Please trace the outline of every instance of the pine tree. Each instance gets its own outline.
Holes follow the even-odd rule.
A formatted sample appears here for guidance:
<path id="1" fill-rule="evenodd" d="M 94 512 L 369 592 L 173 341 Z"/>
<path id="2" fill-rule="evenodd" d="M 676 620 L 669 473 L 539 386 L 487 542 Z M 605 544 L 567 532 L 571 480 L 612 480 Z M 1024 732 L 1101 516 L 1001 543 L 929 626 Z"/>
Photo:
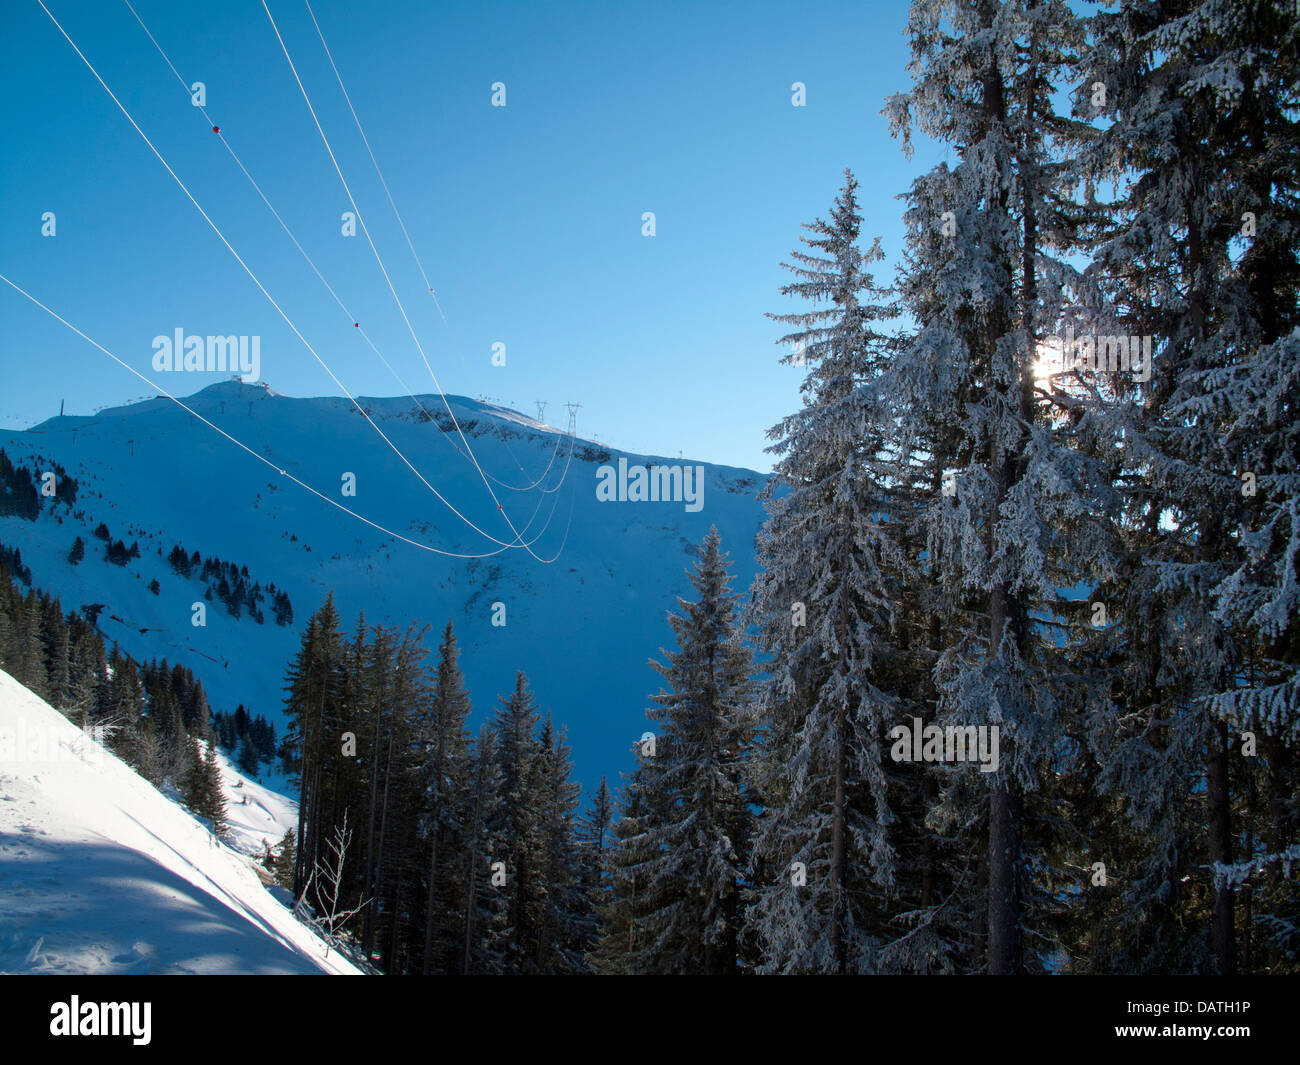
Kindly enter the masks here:
<path id="1" fill-rule="evenodd" d="M 459 970 L 462 975 L 499 973 L 505 967 L 506 933 L 509 920 L 508 897 L 491 879 L 493 868 L 505 853 L 506 847 L 500 833 L 503 779 L 496 754 L 496 742 L 491 729 L 484 725 L 473 748 L 474 768 L 473 788 L 469 808 L 466 886 L 462 922 L 462 949 Z"/>
<path id="2" fill-rule="evenodd" d="M 534 968 L 538 973 L 561 974 L 585 971 L 585 955 L 590 944 L 594 923 L 590 900 L 584 889 L 576 825 L 581 793 L 581 786 L 571 780 L 572 763 L 563 730 L 555 731 L 548 713 L 540 735 L 540 823 L 541 845 L 539 877 L 543 887 Z"/>
<path id="3" fill-rule="evenodd" d="M 677 599 L 683 613 L 667 615 L 679 649 L 664 652 L 667 662 L 650 662 L 666 681 L 647 717 L 663 726 L 650 757 L 647 747 L 629 788 L 629 804 L 618 830 L 618 855 L 614 862 L 613 913 L 607 905 L 605 939 L 597 969 L 670 973 L 734 974 L 738 968 L 743 879 L 752 829 L 746 774 L 752 730 L 748 709 L 751 692 L 752 656 L 740 639 L 729 565 L 715 527 L 705 537 L 690 581 L 698 600 Z"/>
<path id="4" fill-rule="evenodd" d="M 963 5 L 936 0 L 914 4 L 909 17 L 914 87 L 887 102 L 891 127 L 908 141 L 912 127 L 958 147 L 958 162 L 937 166 L 915 181 L 907 197 L 908 250 L 900 290 L 917 328 L 890 375 L 900 384 L 898 415 L 906 434 L 918 426 L 930 432 L 912 446 L 931 452 L 946 483 L 925 508 L 926 565 L 944 596 L 934 619 L 945 643 L 932 675 L 938 692 L 936 719 L 946 725 L 999 728 L 1000 768 L 942 792 L 928 814 L 931 822 L 970 826 L 982 821 L 986 839 L 985 971 L 1002 975 L 1041 967 L 1040 952 L 1026 948 L 1025 937 L 1050 939 L 1059 904 L 1052 883 L 1067 872 L 1051 865 L 1061 819 L 1053 786 L 1062 774 L 1080 774 L 1076 744 L 1066 743 L 1097 684 L 1071 667 L 1060 626 L 1077 622 L 1082 610 L 1061 590 L 1109 576 L 1114 566 L 1106 469 L 1079 439 L 1091 426 L 1077 420 L 1071 397 L 1043 389 L 1036 372 L 1045 337 L 1057 329 L 1072 286 L 1087 287 L 1066 259 L 1080 241 L 1072 153 L 1094 131 L 1056 111 L 1057 88 L 1076 77 L 1083 24 L 1065 3 L 1021 0 Z"/>
<path id="5" fill-rule="evenodd" d="M 887 449 L 893 415 L 875 391 L 897 345 L 878 328 L 896 314 L 890 294 L 878 288 L 864 267 L 883 258 L 878 240 L 862 252 L 856 178 L 848 172 L 829 219 L 814 221 L 788 268 L 797 279 L 780 290 L 813 305 L 795 313 L 770 316 L 798 328 L 781 339 L 797 353 L 782 360 L 807 365 L 802 409 L 768 432 L 779 459 L 763 494 L 769 515 L 758 541 L 759 565 L 751 608 L 762 651 L 773 656 L 757 705 L 765 737 L 755 773 L 764 808 L 755 850 L 759 879 L 750 921 L 770 971 L 873 971 L 879 968 L 870 913 L 883 912 L 896 880 L 888 774 L 880 741 L 901 711 L 896 688 L 898 652 L 890 637 L 906 563 L 901 545 Z"/>
<path id="6" fill-rule="evenodd" d="M 344 672 L 343 645 L 332 594 L 308 622 L 299 650 L 286 676 L 286 710 L 290 721 L 286 739 L 294 753 L 299 787 L 299 821 L 294 884 L 295 894 L 304 890 L 307 876 L 321 856 L 322 842 L 333 823 L 333 779 L 341 753 L 343 732 L 342 693 Z"/>
<path id="7" fill-rule="evenodd" d="M 221 837 L 227 830 L 226 802 L 221 779 L 217 747 L 214 739 L 209 735 L 206 746 L 206 756 L 203 761 L 201 791 L 202 815 L 212 822 L 214 835 Z"/>
<path id="8" fill-rule="evenodd" d="M 1131 560 L 1112 590 L 1125 650 L 1115 672 L 1115 725 L 1094 735 L 1099 789 L 1112 800 L 1093 829 L 1121 842 L 1128 860 L 1123 890 L 1096 907 L 1082 965 L 1105 971 L 1239 971 L 1240 908 L 1248 921 L 1256 903 L 1247 872 L 1211 877 L 1206 870 L 1274 866 L 1267 858 L 1294 839 L 1294 822 L 1273 818 L 1256 842 L 1255 789 L 1292 788 L 1294 728 L 1300 712 L 1295 669 L 1294 578 L 1296 442 L 1284 411 L 1295 398 L 1299 212 L 1295 17 L 1268 3 L 1231 12 L 1215 3 L 1125 4 L 1092 20 L 1095 42 L 1087 80 L 1108 89 L 1105 127 L 1080 167 L 1089 180 L 1118 182 L 1092 249 L 1097 292 L 1089 310 L 1165 341 L 1153 380 L 1101 407 L 1123 457 L 1124 539 Z M 1229 733 L 1259 730 L 1263 758 L 1242 758 Z M 1204 780 L 1188 797 L 1188 780 Z"/>
<path id="9" fill-rule="evenodd" d="M 645 929 L 660 903 L 651 866 L 660 855 L 653 827 L 671 820 L 670 790 L 659 786 L 656 778 L 665 770 L 658 758 L 657 740 L 652 748 L 647 737 L 633 747 L 636 760 L 635 769 L 627 777 L 618 802 L 618 815 L 612 824 L 612 838 L 608 854 L 608 887 L 599 912 L 601 934 L 587 961 L 594 972 L 603 975 L 636 975 L 659 971 L 654 941 Z"/>
<path id="10" fill-rule="evenodd" d="M 508 923 L 505 944 L 505 963 L 512 972 L 535 972 L 542 930 L 545 885 L 542 871 L 545 843 L 542 819 L 542 747 L 538 737 L 539 715 L 536 702 L 522 671 L 517 672 L 515 688 L 509 698 L 501 698 L 491 726 L 495 735 L 497 760 L 502 782 L 500 820 L 494 825 L 497 838 L 503 842 L 507 881 L 504 890 Z"/>
<path id="11" fill-rule="evenodd" d="M 607 892 L 607 853 L 612 843 L 612 828 L 615 815 L 613 800 L 608 787 L 607 778 L 602 777 L 587 811 L 580 817 L 576 831 L 582 860 L 582 881 L 584 890 L 593 908 L 597 913 L 602 910 Z"/>
<path id="12" fill-rule="evenodd" d="M 422 972 L 455 972 L 464 949 L 460 935 L 468 870 L 464 864 L 469 828 L 472 768 L 466 724 L 472 708 L 464 683 L 453 626 L 449 619 L 442 635 L 439 647 L 433 695 L 421 733 L 425 763 L 420 829 L 427 849 L 424 909 L 425 915 Z"/>
<path id="13" fill-rule="evenodd" d="M 272 872 L 276 883 L 281 887 L 292 890 L 295 865 L 296 831 L 290 827 L 285 833 L 278 845 L 272 853 Z"/>

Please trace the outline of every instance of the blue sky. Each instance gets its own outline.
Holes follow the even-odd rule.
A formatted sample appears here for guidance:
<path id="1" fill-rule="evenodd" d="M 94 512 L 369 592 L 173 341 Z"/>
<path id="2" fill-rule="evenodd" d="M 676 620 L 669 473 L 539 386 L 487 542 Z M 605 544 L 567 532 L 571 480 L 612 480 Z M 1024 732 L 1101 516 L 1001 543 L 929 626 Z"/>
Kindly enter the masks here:
<path id="1" fill-rule="evenodd" d="M 902 240 L 898 193 L 944 152 L 923 142 L 909 162 L 879 113 L 887 94 L 907 87 L 906 3 L 367 3 L 320 0 L 312 5 L 448 321 L 444 326 L 402 238 L 303 4 L 278 0 L 270 8 L 443 389 L 498 400 L 564 424 L 564 402 L 582 402 L 578 431 L 624 449 L 769 469 L 764 431 L 797 405 L 798 371 L 778 364 L 780 327 L 763 316 L 794 306 L 777 292 L 802 223 L 827 213 L 847 165 L 860 177 L 865 234 L 882 236 L 891 274 Z M 213 377 L 152 373 L 152 338 L 173 332 L 260 335 L 262 377 L 281 393 L 318 396 L 339 391 L 227 251 L 35 1 L 7 4 L 0 42 L 0 90 L 11 104 L 0 115 L 0 270 L 134 367 L 179 396 L 199 390 Z M 363 236 L 343 237 L 339 215 L 350 207 L 260 3 L 189 5 L 132 0 L 186 82 L 205 81 L 208 111 L 310 255 L 413 391 L 434 389 Z M 294 249 L 123 3 L 45 2 L 286 313 L 354 394 L 393 395 L 402 391 Z M 153 392 L 7 286 L 0 286 L 0 427 L 22 428 L 59 411 L 80 414 Z M 491 107 L 491 85 L 506 83 L 506 108 Z M 806 83 L 806 107 L 791 106 L 792 82 Z M 57 236 L 40 235 L 44 211 L 56 213 Z M 656 213 L 656 236 L 642 237 L 642 212 Z M 490 364 L 495 342 L 506 344 L 506 366 Z"/>

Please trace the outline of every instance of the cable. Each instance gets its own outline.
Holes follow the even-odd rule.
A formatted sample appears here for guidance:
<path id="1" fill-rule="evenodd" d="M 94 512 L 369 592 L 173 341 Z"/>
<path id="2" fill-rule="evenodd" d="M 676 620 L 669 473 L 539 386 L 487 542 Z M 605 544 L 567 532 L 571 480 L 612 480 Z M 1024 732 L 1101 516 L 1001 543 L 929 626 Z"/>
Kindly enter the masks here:
<path id="1" fill-rule="evenodd" d="M 37 0 L 38 3 L 164 167 L 240 265 L 294 333 L 371 426 L 425 486 L 459 518 L 475 531 L 493 543 L 506 547 L 521 546 L 538 561 L 542 561 L 516 533 L 516 541 L 511 543 L 500 540 L 478 527 L 447 500 L 426 480 L 376 424 L 306 339 L 225 237 L 220 229 L 204 210 L 97 71 L 46 6 L 43 0 Z"/>
<path id="2" fill-rule="evenodd" d="M 446 319 L 436 295 L 383 175 L 342 79 L 310 4 L 306 2 L 307 8 L 339 85 L 367 151 L 410 250 L 428 291 L 433 297 L 440 315 L 445 325 Z"/>
<path id="3" fill-rule="evenodd" d="M 501 504 L 451 408 L 409 318 L 365 223 L 363 215 L 353 196 L 282 36 L 265 0 L 262 4 L 324 145 L 383 276 L 410 334 L 471 461 L 479 473 L 492 501 L 519 545 L 537 560 L 542 561 L 532 551 L 530 545 L 525 543 Z M 504 542 L 488 536 L 496 543 Z"/>
<path id="4" fill-rule="evenodd" d="M 184 402 L 163 389 L 164 396 L 257 460 L 332 506 L 385 534 L 419 549 L 443 556 L 466 559 L 493 557 L 509 549 L 505 547 L 482 553 L 464 553 L 448 551 L 415 541 L 354 511 L 318 490 L 269 460 L 224 429 L 216 425 Z M 142 381 L 152 389 L 158 387 L 155 383 L 83 332 L 45 304 L 1 273 L 0 279 L 39 308 L 43 310 Z"/>
<path id="5" fill-rule="evenodd" d="M 334 58 L 312 9 L 309 0 L 305 0 L 305 4 L 341 91 L 372 164 L 426 287 L 433 298 L 445 327 L 449 325 L 399 210 L 344 83 Z M 536 481 L 522 488 L 516 488 L 488 473 L 492 481 L 512 491 L 529 491 L 541 481 Z M 518 468 L 524 470 L 507 441 L 503 440 L 508 452 Z M 452 349 L 459 353 L 459 346 L 454 344 Z"/>
<path id="6" fill-rule="evenodd" d="M 430 414 L 368 335 L 308 254 L 228 141 L 205 107 L 199 105 L 198 109 L 211 128 L 218 131 L 217 136 L 234 161 L 273 216 L 338 306 L 347 320 L 352 322 L 365 342 L 385 366 L 404 391 L 420 408 L 428 420 L 433 420 Z M 129 0 L 123 0 L 188 96 L 191 90 L 183 77 Z M 517 488 L 491 475 L 494 482 L 511 491 L 530 491 L 544 480 L 558 452 L 561 439 L 558 435 L 551 460 L 541 478 L 529 485 Z M 452 441 L 446 441 L 460 456 L 465 457 L 463 452 Z M 560 485 L 553 489 L 543 489 L 543 491 L 557 491 Z M 445 440 L 445 434 L 439 433 L 440 438 Z M 523 470 L 516 457 L 515 462 Z"/>

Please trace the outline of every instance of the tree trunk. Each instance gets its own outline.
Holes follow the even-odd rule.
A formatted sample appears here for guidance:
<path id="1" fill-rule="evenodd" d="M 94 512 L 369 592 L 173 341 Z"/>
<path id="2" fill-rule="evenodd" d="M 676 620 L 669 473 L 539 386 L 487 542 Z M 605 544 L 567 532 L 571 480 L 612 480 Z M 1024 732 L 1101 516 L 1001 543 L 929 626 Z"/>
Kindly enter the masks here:
<path id="1" fill-rule="evenodd" d="M 845 941 L 846 906 L 845 891 L 845 759 L 844 755 L 845 709 L 842 703 L 836 707 L 835 722 L 835 743 L 834 794 L 832 817 L 831 893 L 832 897 L 832 910 L 830 936 L 831 948 L 838 972 L 844 975 L 847 971 L 847 945 Z"/>
<path id="2" fill-rule="evenodd" d="M 1207 773 L 1207 798 L 1209 805 L 1210 861 L 1228 865 L 1233 859 L 1230 806 L 1227 726 L 1220 722 L 1211 724 Z M 1234 921 L 1235 890 L 1229 882 L 1215 890 L 1212 923 L 1212 941 L 1221 976 L 1236 976 L 1236 951 Z"/>
<path id="3" fill-rule="evenodd" d="M 988 973 L 998 975 L 1014 975 L 1021 972 L 1021 955 L 1019 873 L 1021 842 L 1021 798 L 1013 781 L 1005 780 L 993 788 L 990 796 L 989 859 Z"/>

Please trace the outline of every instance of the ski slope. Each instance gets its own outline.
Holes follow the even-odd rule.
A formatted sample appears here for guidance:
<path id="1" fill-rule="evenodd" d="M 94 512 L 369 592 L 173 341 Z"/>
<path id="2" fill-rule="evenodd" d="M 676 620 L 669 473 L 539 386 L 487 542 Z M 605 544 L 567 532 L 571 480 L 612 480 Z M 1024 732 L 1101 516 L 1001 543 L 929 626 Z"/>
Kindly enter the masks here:
<path id="1" fill-rule="evenodd" d="M 203 825 L 10 676 L 0 670 L 0 972 L 62 974 L 311 974 L 358 974 L 354 967 L 299 921 L 265 889 L 248 858 L 217 841 Z M 261 832 L 258 816 L 283 817 L 293 809 L 283 798 L 246 780 L 243 785 L 249 800 L 235 837 L 250 848 Z M 278 840 L 284 829 L 278 823 L 265 831 Z M 224 771 L 229 801 L 232 769 Z"/>

